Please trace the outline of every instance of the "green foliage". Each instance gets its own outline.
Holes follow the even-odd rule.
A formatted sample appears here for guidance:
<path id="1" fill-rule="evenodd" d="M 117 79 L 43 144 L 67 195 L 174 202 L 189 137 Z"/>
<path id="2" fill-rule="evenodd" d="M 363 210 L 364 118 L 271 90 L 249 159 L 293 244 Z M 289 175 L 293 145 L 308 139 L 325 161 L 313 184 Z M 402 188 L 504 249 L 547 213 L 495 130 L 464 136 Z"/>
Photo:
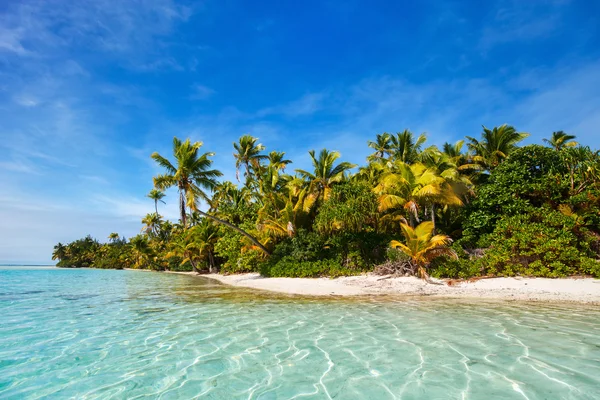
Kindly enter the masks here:
<path id="1" fill-rule="evenodd" d="M 452 278 L 465 279 L 476 276 L 482 275 L 481 268 L 476 264 L 475 260 L 470 258 L 469 256 L 462 248 L 459 244 L 455 242 L 450 247 L 453 249 L 459 258 L 440 257 L 432 261 L 431 266 L 431 275 L 438 278 Z"/>
<path id="2" fill-rule="evenodd" d="M 363 183 L 356 183 L 346 182 L 336 186 L 332 189 L 330 198 L 323 204 L 315 220 L 314 226 L 316 230 L 323 234 L 330 234 L 334 232 L 339 231 L 355 233 L 374 226 L 377 219 L 377 197 L 369 187 Z"/>
<path id="3" fill-rule="evenodd" d="M 472 260 L 468 259 L 460 259 L 456 260 L 444 257 L 442 257 L 432 262 L 431 276 L 438 278 L 445 278 L 466 279 L 481 275 L 480 267 Z"/>
<path id="4" fill-rule="evenodd" d="M 341 265 L 339 260 L 335 259 L 326 259 L 310 261 L 300 261 L 291 256 L 287 256 L 274 263 L 263 263 L 261 269 L 261 274 L 268 277 L 287 277 L 312 278 L 325 276 L 332 277 L 346 276 L 359 274 L 363 270 L 353 268 L 345 267 Z"/>
<path id="5" fill-rule="evenodd" d="M 216 255 L 222 259 L 221 271 L 224 273 L 233 273 L 256 272 L 259 270 L 259 264 L 263 256 L 261 251 L 250 247 L 246 242 L 244 237 L 237 232 L 226 228 L 222 228 L 220 236 L 214 247 Z M 248 223 L 241 227 L 248 230 L 252 228 Z"/>
<path id="6" fill-rule="evenodd" d="M 593 254 L 590 250 L 592 243 L 599 241 L 583 228 L 577 227 L 574 220 L 556 211 L 544 209 L 539 212 L 524 215 L 506 216 L 500 220 L 491 236 L 491 245 L 482 258 L 478 259 L 476 263 L 481 269 L 481 273 L 485 275 L 502 276 L 535 276 L 556 278 L 572 275 L 584 275 L 591 274 L 599 276 L 598 262 L 592 259 Z"/>
<path id="7" fill-rule="evenodd" d="M 327 240 L 326 244 L 331 254 L 341 260 L 344 266 L 362 269 L 367 269 L 384 261 L 391 237 L 390 235 L 366 231 L 368 232 L 345 232 L 331 237 Z"/>
<path id="8" fill-rule="evenodd" d="M 427 268 L 436 277 L 466 278 L 483 275 L 511 276 L 518 275 L 558 277 L 576 274 L 600 275 L 600 153 L 576 144 L 572 135 L 556 131 L 548 142 L 551 148 L 534 145 L 519 148 L 518 144 L 526 135 L 507 125 L 491 129 L 484 128 L 480 138 L 444 145 L 442 152 L 435 145 L 423 149 L 425 135 L 417 137 L 407 130 L 394 135 L 383 133 L 368 145 L 375 151 L 355 176 L 349 172 L 355 165 L 340 160 L 341 153 L 324 149 L 318 154 L 309 151 L 313 166 L 310 171 L 297 170 L 293 176 L 284 172 L 290 162 L 281 151 L 267 151 L 256 139 L 246 134 L 235 145 L 236 168 L 244 173 L 245 183 L 239 187 L 231 182 L 217 182 L 220 172 L 212 168 L 213 153 L 200 153 L 202 142 L 173 139 L 173 163 L 155 152 L 151 156 L 165 171 L 154 179 L 155 189 L 148 195 L 154 202 L 154 211 L 141 220 L 145 226 L 141 233 L 127 240 L 111 232 L 108 243 L 102 244 L 89 236 L 64 245 L 58 242 L 51 255 L 62 267 L 145 268 L 160 270 L 220 270 L 226 273 L 261 271 L 264 275 L 308 277 L 350 275 L 370 270 L 375 265 L 391 265 L 404 274 L 416 265 L 425 277 Z M 163 202 L 164 194 L 159 190 L 177 186 L 179 191 L 180 223 L 164 221 L 158 213 L 158 202 Z M 393 243 L 411 257 L 389 248 L 390 240 L 418 226 L 428 226 L 424 240 L 405 240 Z M 210 205 L 207 213 L 199 209 L 200 200 Z M 449 249 L 450 235 L 455 241 Z"/>
<path id="9" fill-rule="evenodd" d="M 89 235 L 83 238 L 70 243 L 66 246 L 66 250 L 62 257 L 57 264 L 58 267 L 77 268 L 82 268 L 93 267 L 95 258 L 100 248 L 100 244 Z"/>
<path id="10" fill-rule="evenodd" d="M 330 257 L 332 254 L 330 250 L 326 245 L 326 239 L 315 232 L 310 232 L 303 229 L 299 229 L 295 236 L 286 239 L 277 245 L 272 254 L 272 259 L 280 259 L 284 257 L 289 256 L 301 262 L 304 261 L 310 261 Z"/>
<path id="11" fill-rule="evenodd" d="M 475 199 L 464 210 L 464 242 L 468 242 L 474 246 L 477 240 L 481 235 L 492 232 L 499 218 L 505 215 L 512 215 L 525 214 L 537 207 L 555 204 L 568 195 L 567 187 L 556 180 L 555 175 L 564 172 L 559 154 L 548 148 L 536 145 L 531 145 L 513 151 L 509 159 L 500 164 L 492 173 L 487 182 L 476 189 Z"/>

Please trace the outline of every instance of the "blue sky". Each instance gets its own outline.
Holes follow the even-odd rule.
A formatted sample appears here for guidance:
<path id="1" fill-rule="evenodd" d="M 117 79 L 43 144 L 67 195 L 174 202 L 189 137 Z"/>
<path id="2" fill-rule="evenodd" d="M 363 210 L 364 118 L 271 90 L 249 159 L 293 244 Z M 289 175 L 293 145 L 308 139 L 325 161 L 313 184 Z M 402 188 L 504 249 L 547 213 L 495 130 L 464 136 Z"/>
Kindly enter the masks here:
<path id="1" fill-rule="evenodd" d="M 361 163 L 369 152 L 365 142 L 383 131 L 394 132 L 407 128 L 428 134 L 431 145 L 479 135 L 482 127 L 508 123 L 532 134 L 528 142 L 538 142 L 556 129 L 576 134 L 581 143 L 600 148 L 600 3 L 588 0 L 536 1 L 315 1 L 293 2 L 219 1 L 183 2 L 166 0 L 122 1 L 36 1 L 0 2 L 0 262 L 48 262 L 53 244 L 69 241 L 89 233 L 103 240 L 111 231 L 130 236 L 140 231 L 140 217 L 153 210 L 153 203 L 144 197 L 151 187 L 151 177 L 158 172 L 148 156 L 155 150 L 168 155 L 173 135 L 204 141 L 206 151 L 216 151 L 215 166 L 234 180 L 233 141 L 246 132 L 258 137 L 267 148 L 286 151 L 296 169 L 308 166 L 307 150 L 325 147 L 341 151 L 344 160 Z M 161 212 L 172 219 L 177 217 L 175 194 L 170 191 Z"/>

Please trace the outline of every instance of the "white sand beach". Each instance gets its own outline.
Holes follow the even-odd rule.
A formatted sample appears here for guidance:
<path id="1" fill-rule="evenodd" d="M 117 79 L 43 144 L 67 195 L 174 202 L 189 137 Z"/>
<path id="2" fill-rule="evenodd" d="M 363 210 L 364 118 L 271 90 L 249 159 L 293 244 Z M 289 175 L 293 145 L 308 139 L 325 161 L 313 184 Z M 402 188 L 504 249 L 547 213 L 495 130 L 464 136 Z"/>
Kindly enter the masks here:
<path id="1" fill-rule="evenodd" d="M 213 279 L 225 284 L 289 294 L 317 296 L 395 295 L 452 297 L 497 299 L 531 301 L 555 301 L 600 304 L 600 280 L 591 278 L 571 278 L 559 279 L 537 278 L 497 278 L 481 279 L 470 282 L 466 281 L 454 282 L 450 286 L 446 280 L 435 280 L 438 284 L 431 284 L 414 277 L 400 277 L 390 278 L 370 274 L 332 279 L 326 278 L 265 278 L 256 273 L 233 275 L 210 274 L 198 275 L 191 273 L 182 273 Z"/>

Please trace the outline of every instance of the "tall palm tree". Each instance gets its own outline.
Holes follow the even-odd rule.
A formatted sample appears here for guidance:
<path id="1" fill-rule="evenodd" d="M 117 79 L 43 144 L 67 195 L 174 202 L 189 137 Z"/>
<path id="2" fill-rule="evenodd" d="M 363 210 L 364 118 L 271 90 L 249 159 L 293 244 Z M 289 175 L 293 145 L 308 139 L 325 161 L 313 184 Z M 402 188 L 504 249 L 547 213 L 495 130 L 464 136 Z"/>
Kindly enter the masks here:
<path id="1" fill-rule="evenodd" d="M 499 127 L 495 127 L 491 130 L 483 126 L 482 139 L 478 140 L 472 137 L 466 136 L 469 141 L 468 146 L 473 156 L 474 163 L 478 164 L 485 170 L 490 171 L 499 165 L 502 161 L 508 157 L 511 152 L 517 148 L 517 144 L 529 136 L 527 133 L 517 132 L 514 127 L 504 124 Z"/>
<path id="2" fill-rule="evenodd" d="M 322 149 L 317 159 L 314 150 L 309 151 L 314 170 L 312 173 L 301 169 L 295 171 L 308 182 L 308 194 L 305 199 L 304 206 L 305 210 L 309 211 L 316 202 L 327 200 L 330 196 L 330 192 L 333 185 L 342 181 L 345 177 L 345 172 L 357 166 L 348 162 L 341 162 L 335 165 L 337 159 L 341 156 L 339 152 Z"/>
<path id="3" fill-rule="evenodd" d="M 368 141 L 368 147 L 376 151 L 368 157 L 369 160 L 374 161 L 378 159 L 382 159 L 390 155 L 392 150 L 391 145 L 391 135 L 386 132 L 381 134 L 377 134 L 375 141 Z"/>
<path id="4" fill-rule="evenodd" d="M 183 142 L 175 136 L 173 140 L 173 152 L 176 162 L 176 167 L 167 159 L 156 152 L 150 156 L 166 170 L 165 174 L 159 175 L 154 178 L 154 184 L 156 188 L 163 190 L 176 185 L 180 196 L 179 200 L 181 220 L 184 230 L 187 226 L 186 221 L 186 209 L 188 208 L 192 211 L 196 211 L 202 215 L 235 230 L 250 240 L 266 254 L 269 254 L 268 250 L 255 238 L 245 231 L 230 223 L 202 211 L 198 207 L 198 200 L 203 200 L 210 204 L 210 200 L 205 190 L 213 190 L 217 184 L 216 178 L 223 175 L 219 170 L 211 169 L 212 163 L 211 158 L 215 153 L 198 154 L 203 142 L 191 143 L 190 138 Z"/>
<path id="5" fill-rule="evenodd" d="M 415 140 L 413 133 L 407 129 L 402 132 L 398 132 L 395 136 L 391 136 L 390 140 L 391 142 L 391 146 L 392 158 L 406 163 L 412 163 L 416 161 L 422 146 L 426 140 L 426 135 L 423 133 Z"/>
<path id="6" fill-rule="evenodd" d="M 148 193 L 147 197 L 153 200 L 155 204 L 155 213 L 158 214 L 157 204 L 159 201 L 164 204 L 166 204 L 162 199 L 166 196 L 164 192 L 155 188 Z"/>
<path id="7" fill-rule="evenodd" d="M 427 280 L 429 279 L 426 269 L 427 265 L 435 258 L 441 256 L 448 256 L 457 260 L 457 254 L 450 248 L 448 248 L 452 241 L 449 236 L 440 234 L 434 235 L 434 226 L 432 222 L 426 221 L 413 228 L 406 224 L 401 224 L 402 232 L 404 237 L 405 243 L 394 240 L 390 242 L 390 247 L 399 249 L 405 254 L 410 257 L 412 266 L 416 269 L 418 276 Z"/>
<path id="8" fill-rule="evenodd" d="M 549 139 L 543 139 L 544 142 L 548 144 L 552 147 L 557 151 L 561 150 L 565 147 L 573 147 L 579 144 L 573 140 L 577 136 L 568 134 L 562 131 L 557 131 L 552 133 L 552 137 Z"/>
<path id="9" fill-rule="evenodd" d="M 258 138 L 253 137 L 250 135 L 245 135 L 240 137 L 238 142 L 233 142 L 234 149 L 238 152 L 233 154 L 236 161 L 236 177 L 239 182 L 239 169 L 243 166 L 245 166 L 245 175 L 248 179 L 251 175 L 251 168 L 257 169 L 259 166 L 261 161 L 269 157 L 260 153 L 265 149 L 265 146 L 261 144 L 257 144 Z"/>
<path id="10" fill-rule="evenodd" d="M 115 243 L 119 238 L 119 234 L 114 232 L 109 234 L 108 239 L 113 243 Z"/>

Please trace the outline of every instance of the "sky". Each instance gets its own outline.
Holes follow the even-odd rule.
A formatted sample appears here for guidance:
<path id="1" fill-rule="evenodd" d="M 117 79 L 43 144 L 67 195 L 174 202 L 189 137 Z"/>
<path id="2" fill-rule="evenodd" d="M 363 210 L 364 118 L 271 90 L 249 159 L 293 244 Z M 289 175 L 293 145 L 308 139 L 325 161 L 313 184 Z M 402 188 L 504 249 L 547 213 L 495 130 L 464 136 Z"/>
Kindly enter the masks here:
<path id="1" fill-rule="evenodd" d="M 579 142 L 600 149 L 600 2 L 590 0 L 466 1 L 273 1 L 77 0 L 0 1 L 0 263 L 49 263 L 53 246 L 90 234 L 103 242 L 111 231 L 130 237 L 141 231 L 141 218 L 153 209 L 153 202 L 145 196 L 152 187 L 152 176 L 161 171 L 148 156 L 155 151 L 169 156 L 173 136 L 204 142 L 203 150 L 215 152 L 214 166 L 224 172 L 226 179 L 236 179 L 232 143 L 245 133 L 258 137 L 268 150 L 284 151 L 294 162 L 289 169 L 309 167 L 308 150 L 326 148 L 340 151 L 343 160 L 362 164 L 369 153 L 366 143 L 379 133 L 400 131 L 427 132 L 429 145 L 453 142 L 467 135 L 478 137 L 483 125 L 491 127 L 506 123 L 531 134 L 526 143 L 537 143 L 558 129 L 577 135 Z M 158 212 L 173 220 L 177 218 L 176 193 L 171 190 Z"/>

